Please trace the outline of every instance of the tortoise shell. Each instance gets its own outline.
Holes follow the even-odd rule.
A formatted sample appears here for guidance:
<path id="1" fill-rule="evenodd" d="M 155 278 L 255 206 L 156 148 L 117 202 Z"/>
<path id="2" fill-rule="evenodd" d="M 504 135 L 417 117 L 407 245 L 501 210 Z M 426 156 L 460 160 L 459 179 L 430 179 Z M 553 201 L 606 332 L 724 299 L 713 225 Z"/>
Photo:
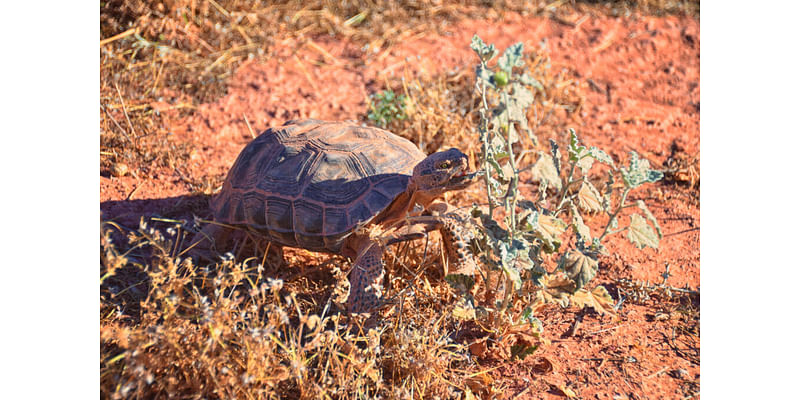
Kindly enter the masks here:
<path id="1" fill-rule="evenodd" d="M 355 227 L 370 222 L 407 188 L 414 166 L 427 156 L 411 142 L 384 130 L 343 122 L 326 122 L 314 120 L 296 120 L 268 130 L 255 139 L 243 149 L 228 174 L 221 192 L 210 201 L 216 221 L 233 225 L 246 225 L 265 235 L 270 240 L 282 245 L 336 253 L 340 253 L 345 239 Z"/>

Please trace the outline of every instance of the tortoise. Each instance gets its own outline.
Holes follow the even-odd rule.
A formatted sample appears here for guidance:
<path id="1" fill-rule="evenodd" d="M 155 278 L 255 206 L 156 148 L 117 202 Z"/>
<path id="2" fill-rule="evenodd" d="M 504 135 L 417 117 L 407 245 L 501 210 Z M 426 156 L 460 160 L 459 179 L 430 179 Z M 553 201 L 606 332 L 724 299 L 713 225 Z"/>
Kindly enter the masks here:
<path id="1" fill-rule="evenodd" d="M 476 264 L 465 243 L 471 238 L 471 230 L 465 229 L 466 215 L 438 200 L 447 191 L 464 189 L 475 181 L 476 173 L 468 173 L 468 157 L 456 148 L 425 155 L 411 142 L 388 131 L 347 122 L 333 122 L 306 119 L 289 121 L 277 128 L 270 128 L 246 145 L 231 168 L 221 190 L 210 202 L 215 221 L 234 226 L 243 226 L 262 234 L 272 245 L 293 247 L 343 255 L 355 261 L 350 273 L 350 292 L 346 303 L 350 313 L 373 312 L 380 304 L 384 267 L 382 256 L 385 246 L 402 241 L 423 237 L 426 232 L 439 229 L 448 262 L 455 274 L 473 275 Z M 218 235 L 219 225 L 210 224 L 204 232 L 210 239 Z"/>

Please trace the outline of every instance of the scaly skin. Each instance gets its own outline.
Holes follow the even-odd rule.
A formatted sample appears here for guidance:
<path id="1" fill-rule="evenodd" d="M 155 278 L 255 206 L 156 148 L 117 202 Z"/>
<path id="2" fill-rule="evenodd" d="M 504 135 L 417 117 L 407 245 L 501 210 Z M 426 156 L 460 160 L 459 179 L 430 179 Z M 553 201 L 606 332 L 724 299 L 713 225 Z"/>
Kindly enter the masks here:
<path id="1" fill-rule="evenodd" d="M 449 269 L 448 274 L 457 274 L 473 276 L 478 268 L 475 260 L 468 248 L 469 244 L 474 237 L 474 232 L 468 228 L 469 218 L 465 213 L 458 211 L 451 211 L 442 218 L 443 227 L 439 229 L 442 236 L 444 249 L 445 247 Z"/>
<path id="2" fill-rule="evenodd" d="M 382 261 L 383 249 L 379 243 L 373 242 L 369 242 L 364 248 L 356 260 L 352 268 L 349 279 L 350 283 L 350 292 L 347 306 L 350 313 L 363 313 L 373 311 L 380 306 L 380 302 L 382 297 L 382 281 L 385 273 L 383 259 Z"/>
<path id="3" fill-rule="evenodd" d="M 422 227 L 422 232 L 438 228 L 442 237 L 442 242 L 450 269 L 449 274 L 456 274 L 474 276 L 477 266 L 476 261 L 468 248 L 469 242 L 474 236 L 473 232 L 466 227 L 468 216 L 462 212 L 450 210 L 449 212 L 435 216 L 430 216 L 424 219 L 425 223 L 419 223 L 410 226 L 407 238 L 418 237 L 421 233 L 413 228 Z M 383 247 L 377 242 L 368 241 L 359 253 L 351 271 L 350 280 L 351 287 L 347 305 L 349 312 L 354 313 L 372 312 L 381 305 L 382 291 L 382 283 L 385 272 L 382 259 Z M 395 241 L 404 240 L 400 238 Z"/>

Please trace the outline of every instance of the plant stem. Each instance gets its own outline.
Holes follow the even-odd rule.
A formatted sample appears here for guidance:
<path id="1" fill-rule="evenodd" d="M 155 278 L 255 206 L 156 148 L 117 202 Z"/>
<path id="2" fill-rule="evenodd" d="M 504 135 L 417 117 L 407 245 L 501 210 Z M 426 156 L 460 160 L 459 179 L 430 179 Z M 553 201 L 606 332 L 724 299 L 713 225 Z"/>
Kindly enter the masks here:
<path id="1" fill-rule="evenodd" d="M 512 122 L 510 120 L 506 132 L 507 150 L 512 174 L 506 198 L 511 195 L 510 205 L 507 201 L 507 209 L 510 215 L 510 226 L 508 227 L 509 235 L 509 248 L 514 238 L 517 225 L 516 216 L 516 210 L 519 174 L 516 167 L 516 162 L 513 150 L 513 144 L 511 137 Z M 508 95 L 506 91 L 503 91 L 503 99 L 506 105 L 505 113 L 508 114 Z"/>
<path id="2" fill-rule="evenodd" d="M 613 231 L 609 231 L 609 234 L 613 235 L 614 234 L 623 232 L 629 229 L 629 227 L 623 227 L 623 228 Z"/>
<path id="3" fill-rule="evenodd" d="M 513 293 L 513 282 L 511 282 L 511 280 L 506 277 L 504 280 L 505 280 L 505 286 L 504 291 L 503 302 L 500 309 L 504 312 L 507 308 L 509 303 L 510 303 L 511 297 Z M 503 275 L 505 278 L 505 273 Z"/>
<path id="4" fill-rule="evenodd" d="M 574 173 L 575 169 L 577 165 L 577 161 L 571 163 L 570 171 L 564 184 L 561 191 L 560 198 L 557 204 L 557 209 L 560 209 L 563 204 L 567 192 L 569 187 L 572 183 L 572 177 Z"/>
<path id="5" fill-rule="evenodd" d="M 494 218 L 494 198 L 490 181 L 490 167 L 488 159 L 489 159 L 489 144 L 490 142 L 488 128 L 488 120 L 485 113 L 489 109 L 486 97 L 486 83 L 480 79 L 480 84 L 479 89 L 481 96 L 480 123 L 479 131 L 480 135 L 480 139 L 482 143 L 483 157 L 484 180 L 489 200 L 489 213 L 490 218 Z M 486 64 L 482 61 L 483 67 L 486 68 Z"/>
<path id="6" fill-rule="evenodd" d="M 489 109 L 486 93 L 487 89 L 485 82 L 481 80 L 478 88 L 481 95 L 480 124 L 479 128 L 483 151 L 484 180 L 489 201 L 489 215 L 493 219 L 496 199 L 490 180 L 491 174 L 491 166 L 488 158 L 495 156 L 489 152 L 493 137 L 489 134 L 503 134 L 497 131 L 498 127 L 494 128 L 495 132 L 490 132 L 486 113 Z M 513 174 L 508 190 L 504 197 L 505 208 L 510 217 L 508 229 L 508 245 L 510 249 L 515 235 L 516 225 L 516 215 L 515 210 L 517 199 L 518 173 L 510 136 L 510 124 L 506 133 L 507 151 Z M 503 302 L 500 310 L 506 310 L 513 294 L 513 283 L 506 273 L 502 273 L 502 280 L 504 288 Z M 508 105 L 508 93 L 502 91 L 503 101 Z M 482 61 L 482 67 L 488 70 L 486 63 Z"/>
<path id="7" fill-rule="evenodd" d="M 615 219 L 619 213 L 624 207 L 627 196 L 631 189 L 632 188 L 626 188 L 623 192 L 621 197 L 619 206 L 612 215 L 611 215 L 602 235 L 598 239 L 598 241 L 602 242 L 606 235 L 610 233 L 611 224 Z"/>

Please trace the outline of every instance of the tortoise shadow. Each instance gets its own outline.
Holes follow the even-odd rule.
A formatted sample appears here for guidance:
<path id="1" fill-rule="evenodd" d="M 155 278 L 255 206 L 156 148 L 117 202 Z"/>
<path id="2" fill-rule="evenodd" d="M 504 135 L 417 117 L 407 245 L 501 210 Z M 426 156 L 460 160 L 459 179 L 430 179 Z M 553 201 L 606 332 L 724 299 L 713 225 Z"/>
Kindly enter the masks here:
<path id="1" fill-rule="evenodd" d="M 206 194 L 189 194 L 179 196 L 149 199 L 125 200 L 108 200 L 100 203 L 101 220 L 115 223 L 134 230 L 139 227 L 140 220 L 148 221 L 155 218 L 182 220 L 192 221 L 195 216 L 206 219 L 210 217 L 209 201 L 211 196 Z"/>
<path id="2" fill-rule="evenodd" d="M 209 196 L 202 194 L 188 194 L 179 196 L 149 199 L 123 200 L 112 200 L 100 202 L 101 238 L 100 254 L 101 274 L 100 295 L 103 302 L 115 305 L 122 314 L 137 322 L 141 315 L 141 304 L 147 297 L 150 290 L 151 280 L 146 270 L 138 266 L 151 264 L 153 255 L 148 246 L 138 247 L 129 241 L 128 235 L 139 230 L 141 221 L 161 232 L 176 223 L 160 222 L 159 219 L 180 221 L 180 225 L 189 225 L 196 217 L 206 217 L 211 214 L 208 206 Z M 108 255 L 124 254 L 124 264 L 112 270 L 106 269 L 115 262 Z"/>

